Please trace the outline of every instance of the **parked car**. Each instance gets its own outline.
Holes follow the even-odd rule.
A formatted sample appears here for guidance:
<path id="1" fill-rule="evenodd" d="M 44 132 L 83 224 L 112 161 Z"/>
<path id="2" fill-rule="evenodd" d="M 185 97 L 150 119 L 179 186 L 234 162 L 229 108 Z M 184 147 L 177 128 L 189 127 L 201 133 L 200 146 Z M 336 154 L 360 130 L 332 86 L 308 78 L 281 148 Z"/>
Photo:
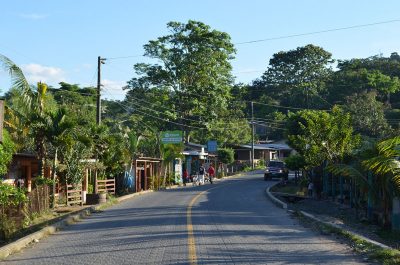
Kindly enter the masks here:
<path id="1" fill-rule="evenodd" d="M 272 161 L 268 161 L 267 164 L 264 174 L 264 180 L 270 180 L 273 178 L 281 178 L 285 180 L 289 179 L 288 178 L 289 171 L 286 166 L 284 162 L 282 161 L 270 160 Z"/>

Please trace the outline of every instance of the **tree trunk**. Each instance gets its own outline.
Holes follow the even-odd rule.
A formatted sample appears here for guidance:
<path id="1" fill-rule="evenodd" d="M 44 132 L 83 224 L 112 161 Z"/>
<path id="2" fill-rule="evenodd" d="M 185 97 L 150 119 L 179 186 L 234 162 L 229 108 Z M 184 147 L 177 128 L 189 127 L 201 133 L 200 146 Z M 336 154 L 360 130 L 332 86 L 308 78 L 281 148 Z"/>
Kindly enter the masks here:
<path id="1" fill-rule="evenodd" d="M 58 150 L 56 147 L 55 154 L 53 163 L 52 174 L 52 182 L 53 180 L 52 187 L 52 200 L 51 207 L 53 208 L 55 207 L 55 203 L 56 185 L 56 168 L 57 158 Z"/>

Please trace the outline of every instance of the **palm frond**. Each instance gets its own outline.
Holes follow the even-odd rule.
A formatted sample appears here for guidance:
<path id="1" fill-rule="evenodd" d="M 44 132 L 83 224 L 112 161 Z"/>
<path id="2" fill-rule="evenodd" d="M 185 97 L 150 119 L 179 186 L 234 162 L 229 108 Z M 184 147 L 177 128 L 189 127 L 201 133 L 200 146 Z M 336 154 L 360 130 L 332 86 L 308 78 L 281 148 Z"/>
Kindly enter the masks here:
<path id="1" fill-rule="evenodd" d="M 379 142 L 377 145 L 378 150 L 380 154 L 386 157 L 396 157 L 400 156 L 400 136 L 398 136 Z"/>
<path id="2" fill-rule="evenodd" d="M 327 170 L 333 174 L 339 176 L 341 176 L 353 178 L 359 180 L 361 180 L 364 184 L 369 185 L 368 180 L 364 175 L 364 174 L 354 167 L 349 165 L 343 164 L 332 164 L 327 166 Z"/>
<path id="3" fill-rule="evenodd" d="M 32 101 L 34 94 L 31 88 L 22 71 L 12 60 L 5 56 L 0 54 L 0 63 L 3 69 L 8 72 L 11 78 L 12 86 L 19 90 L 20 90 L 22 96 L 25 104 L 30 107 L 32 105 Z"/>

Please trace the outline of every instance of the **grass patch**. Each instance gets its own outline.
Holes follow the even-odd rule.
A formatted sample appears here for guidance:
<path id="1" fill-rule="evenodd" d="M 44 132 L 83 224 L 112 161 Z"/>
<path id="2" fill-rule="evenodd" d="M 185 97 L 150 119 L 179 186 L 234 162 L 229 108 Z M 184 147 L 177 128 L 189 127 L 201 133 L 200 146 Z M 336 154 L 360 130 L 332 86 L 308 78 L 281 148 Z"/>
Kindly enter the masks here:
<path id="1" fill-rule="evenodd" d="M 107 195 L 107 202 L 98 206 L 97 208 L 96 206 L 96 212 L 100 212 L 109 207 L 118 203 L 118 201 L 116 197 L 112 195 Z"/>
<path id="2" fill-rule="evenodd" d="M 400 251 L 395 249 L 386 249 L 379 246 L 373 244 L 367 241 L 344 230 L 324 224 L 317 222 L 313 220 L 316 224 L 318 230 L 326 234 L 334 234 L 346 239 L 350 244 L 351 247 L 358 253 L 366 255 L 370 259 L 375 260 L 385 265 L 391 265 L 400 264 Z M 309 219 L 305 216 L 300 213 L 300 212 L 296 212 L 297 216 L 303 219 Z"/>
<path id="3" fill-rule="evenodd" d="M 280 185 L 275 185 L 272 189 L 271 187 L 271 191 L 276 192 L 278 192 L 290 194 L 300 196 L 306 196 L 306 193 L 302 187 L 294 185 L 289 184 L 289 185 L 282 186 Z"/>
<path id="4" fill-rule="evenodd" d="M 400 248 L 400 231 L 396 231 L 384 229 L 381 229 L 375 232 L 380 237 L 386 241 L 387 241 L 397 248 Z"/>

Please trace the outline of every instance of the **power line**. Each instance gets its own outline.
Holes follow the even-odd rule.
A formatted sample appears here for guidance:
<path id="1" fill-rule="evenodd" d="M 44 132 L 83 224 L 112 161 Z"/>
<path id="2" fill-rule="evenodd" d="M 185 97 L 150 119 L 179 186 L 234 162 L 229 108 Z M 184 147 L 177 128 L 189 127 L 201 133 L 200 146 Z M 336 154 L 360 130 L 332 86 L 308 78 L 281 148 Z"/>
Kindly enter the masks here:
<path id="1" fill-rule="evenodd" d="M 168 120 L 164 118 L 150 114 L 143 111 L 138 110 L 137 108 L 133 108 L 122 103 L 114 100 L 113 102 L 115 102 L 126 110 L 126 108 L 131 109 L 132 112 L 136 111 L 142 114 L 143 115 L 152 117 L 156 119 L 160 120 L 177 125 L 187 127 L 194 128 L 202 130 L 219 131 L 224 130 L 222 129 L 217 129 L 207 128 L 195 126 L 188 125 L 181 123 L 176 122 Z M 236 126 L 232 127 L 226 127 L 223 129 L 240 129 L 245 128 L 242 126 Z M 153 109 L 147 108 L 148 109 L 158 113 L 162 113 Z M 202 122 L 200 121 L 192 120 L 200 123 Z M 207 125 L 203 123 L 204 126 L 208 126 Z M 105 94 L 107 94 L 110 96 L 112 96 L 108 93 Z M 140 103 L 139 106 L 141 106 Z M 230 123 L 225 123 L 228 124 Z"/>
<path id="2" fill-rule="evenodd" d="M 146 57 L 143 55 L 130 55 L 126 56 L 112 57 L 110 57 L 104 58 L 107 60 L 115 60 L 120 59 L 133 58 L 142 57 Z"/>
<path id="3" fill-rule="evenodd" d="M 314 35 L 323 33 L 339 31 L 352 29 L 357 28 L 368 27 L 378 25 L 391 23 L 400 22 L 400 19 L 395 19 L 393 20 L 383 21 L 379 22 L 364 24 L 350 26 L 337 28 L 323 30 L 311 32 L 296 34 L 280 36 L 256 40 L 247 41 L 243 42 L 235 43 L 235 45 L 249 44 L 254 43 L 271 41 L 275 40 L 291 38 L 310 35 Z"/>

